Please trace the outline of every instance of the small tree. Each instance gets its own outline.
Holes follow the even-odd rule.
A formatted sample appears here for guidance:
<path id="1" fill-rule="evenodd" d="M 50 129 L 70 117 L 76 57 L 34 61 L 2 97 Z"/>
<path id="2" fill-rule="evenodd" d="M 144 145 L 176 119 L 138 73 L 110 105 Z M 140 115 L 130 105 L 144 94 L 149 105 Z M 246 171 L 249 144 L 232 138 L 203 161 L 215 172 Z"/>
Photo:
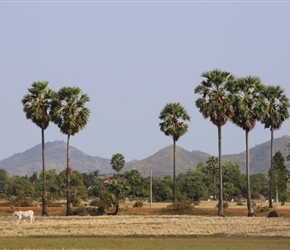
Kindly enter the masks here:
<path id="1" fill-rule="evenodd" d="M 281 152 L 277 151 L 273 158 L 273 163 L 271 167 L 268 172 L 269 182 L 270 189 L 272 193 L 275 193 L 276 197 L 276 206 L 278 206 L 279 194 L 280 192 L 280 197 L 282 193 L 286 192 L 287 188 L 287 181 L 289 177 L 289 171 L 286 167 L 285 164 L 285 160 Z"/>
<path id="2" fill-rule="evenodd" d="M 111 160 L 110 164 L 111 164 L 113 169 L 118 172 L 118 177 L 120 172 L 123 168 L 125 163 L 125 159 L 123 155 L 119 153 L 115 154 L 113 154 Z"/>
<path id="3" fill-rule="evenodd" d="M 207 163 L 206 170 L 207 168 L 208 173 L 212 174 L 213 180 L 213 199 L 216 200 L 216 177 L 219 170 L 218 159 L 218 157 L 213 156 L 211 157 L 210 157 L 206 163 Z"/>

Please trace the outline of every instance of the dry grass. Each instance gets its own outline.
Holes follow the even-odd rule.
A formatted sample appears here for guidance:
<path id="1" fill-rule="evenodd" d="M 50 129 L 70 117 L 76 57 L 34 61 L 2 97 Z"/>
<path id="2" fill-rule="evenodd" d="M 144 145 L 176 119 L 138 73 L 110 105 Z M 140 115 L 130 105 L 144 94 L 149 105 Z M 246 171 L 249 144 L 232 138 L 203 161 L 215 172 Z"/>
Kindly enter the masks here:
<path id="1" fill-rule="evenodd" d="M 192 236 L 214 236 L 218 235 L 243 237 L 248 236 L 273 236 L 290 237 L 290 203 L 276 210 L 281 216 L 277 218 L 267 218 L 268 212 L 256 214 L 259 216 L 248 218 L 246 206 L 236 206 L 232 204 L 225 211 L 226 217 L 217 217 L 216 202 L 206 202 L 197 207 L 195 211 L 197 215 L 161 215 L 162 208 L 169 204 L 154 205 L 150 208 L 148 204 L 141 208 L 135 208 L 127 204 L 122 206 L 120 213 L 116 216 L 78 216 L 68 217 L 64 216 L 64 208 L 48 208 L 50 217 L 41 217 L 41 207 L 27 208 L 14 208 L 18 210 L 31 209 L 35 211 L 37 219 L 36 223 L 30 224 L 30 221 L 22 221 L 17 225 L 17 218 L 11 215 L 11 207 L 0 207 L 0 216 L 1 222 L 0 235 L 3 237 L 55 237 L 62 236 L 69 237 L 73 236 L 80 237 L 89 237 L 132 236 L 136 237 L 163 236 L 173 236 L 177 237 Z"/>

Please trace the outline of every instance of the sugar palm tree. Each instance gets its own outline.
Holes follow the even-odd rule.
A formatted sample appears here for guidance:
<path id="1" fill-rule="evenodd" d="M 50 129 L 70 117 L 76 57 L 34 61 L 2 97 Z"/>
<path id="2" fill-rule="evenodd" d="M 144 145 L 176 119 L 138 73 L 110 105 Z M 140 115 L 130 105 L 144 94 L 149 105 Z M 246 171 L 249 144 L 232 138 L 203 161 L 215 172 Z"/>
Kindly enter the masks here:
<path id="1" fill-rule="evenodd" d="M 235 80 L 235 76 L 229 72 L 220 70 L 219 68 L 214 70 L 202 73 L 202 77 L 207 78 L 204 80 L 195 89 L 195 93 L 201 95 L 196 101 L 196 105 L 200 112 L 205 118 L 209 118 L 212 123 L 217 126 L 218 130 L 218 134 L 219 168 L 219 192 L 218 215 L 220 216 L 224 216 L 223 201 L 223 181 L 222 158 L 222 126 L 226 124 L 229 119 L 234 115 L 234 112 L 232 104 L 232 99 L 227 90 L 228 83 Z"/>
<path id="2" fill-rule="evenodd" d="M 50 116 L 51 114 L 51 119 L 59 128 L 62 133 L 67 135 L 67 160 L 66 173 L 67 181 L 66 179 L 67 188 L 66 199 L 67 197 L 66 212 L 66 216 L 71 215 L 71 211 L 70 182 L 70 175 L 72 170 L 70 166 L 70 136 L 72 136 L 84 129 L 89 119 L 90 111 L 85 105 L 90 100 L 88 95 L 83 93 L 79 87 L 62 87 L 57 93 L 55 92 L 52 99 Z"/>
<path id="3" fill-rule="evenodd" d="M 249 142 L 249 133 L 255 126 L 257 121 L 264 121 L 267 110 L 267 105 L 264 99 L 263 93 L 265 86 L 261 82 L 260 78 L 255 76 L 247 76 L 245 77 L 239 78 L 235 84 L 231 84 L 230 88 L 234 96 L 234 104 L 235 114 L 232 118 L 233 123 L 240 127 L 245 131 L 246 149 L 246 168 L 247 190 L 247 200 L 248 216 L 255 216 L 251 200 L 250 172 L 250 165 Z"/>
<path id="4" fill-rule="evenodd" d="M 43 180 L 42 201 L 42 216 L 44 215 L 48 216 L 47 207 L 46 189 L 45 166 L 45 145 L 44 130 L 46 130 L 49 125 L 50 119 L 49 111 L 50 105 L 50 99 L 51 91 L 48 87 L 49 82 L 45 81 L 40 82 L 33 82 L 32 87 L 27 89 L 29 93 L 24 96 L 22 100 L 23 110 L 26 114 L 26 118 L 32 120 L 32 122 L 36 124 L 41 130 L 42 150 L 42 170 Z"/>
<path id="5" fill-rule="evenodd" d="M 110 163 L 113 169 L 117 171 L 118 173 L 118 177 L 120 172 L 124 166 L 125 162 L 125 159 L 123 155 L 119 153 L 115 154 L 114 153 L 111 159 Z"/>
<path id="6" fill-rule="evenodd" d="M 263 91 L 264 96 L 266 101 L 268 105 L 268 111 L 265 118 L 262 122 L 263 123 L 265 128 L 270 128 L 271 134 L 271 169 L 273 165 L 274 149 L 274 131 L 280 129 L 284 121 L 289 118 L 289 109 L 290 105 L 289 100 L 284 91 L 280 86 L 276 86 L 270 85 Z M 269 206 L 272 207 L 272 195 L 270 191 L 269 198 Z"/>
<path id="7" fill-rule="evenodd" d="M 166 136 L 171 136 L 173 140 L 173 198 L 174 204 L 177 200 L 176 195 L 176 162 L 175 155 L 176 147 L 176 143 L 180 137 L 184 135 L 188 130 L 188 125 L 183 122 L 188 121 L 190 121 L 190 117 L 187 112 L 185 108 L 179 103 L 167 103 L 163 109 L 160 113 L 159 117 L 162 121 L 163 122 L 159 123 L 160 129 Z"/>

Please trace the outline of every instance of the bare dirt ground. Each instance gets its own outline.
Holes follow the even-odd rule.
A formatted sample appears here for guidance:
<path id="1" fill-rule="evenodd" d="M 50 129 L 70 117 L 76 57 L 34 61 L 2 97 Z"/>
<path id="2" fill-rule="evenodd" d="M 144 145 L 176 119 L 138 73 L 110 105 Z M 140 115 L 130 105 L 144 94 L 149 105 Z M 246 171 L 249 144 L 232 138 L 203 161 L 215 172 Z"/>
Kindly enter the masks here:
<path id="1" fill-rule="evenodd" d="M 48 208 L 50 216 L 46 217 L 40 216 L 41 212 L 41 207 L 25 208 L 14 208 L 17 210 L 24 210 L 31 209 L 35 211 L 36 215 L 36 222 L 32 224 L 27 220 L 22 221 L 17 225 L 17 218 L 11 215 L 11 207 L 0 207 L 0 218 L 1 224 L 0 233 L 0 237 L 29 237 L 40 236 L 55 237 L 59 236 L 92 237 L 131 236 L 153 237 L 164 236 L 174 236 L 178 237 L 191 236 L 214 236 L 218 235 L 225 236 L 246 237 L 250 236 L 277 237 L 290 237 L 290 203 L 284 206 L 276 209 L 281 216 L 277 218 L 268 218 L 266 213 L 262 213 L 255 217 L 247 217 L 247 210 L 245 206 L 236 206 L 233 204 L 225 210 L 226 217 L 221 217 L 217 216 L 216 202 L 205 202 L 198 207 L 196 212 L 201 215 L 160 215 L 161 208 L 169 204 L 151 205 L 147 204 L 142 208 L 134 208 L 130 205 L 124 205 L 117 216 L 73 216 L 69 217 L 63 216 L 64 212 L 64 207 L 54 208 Z"/>

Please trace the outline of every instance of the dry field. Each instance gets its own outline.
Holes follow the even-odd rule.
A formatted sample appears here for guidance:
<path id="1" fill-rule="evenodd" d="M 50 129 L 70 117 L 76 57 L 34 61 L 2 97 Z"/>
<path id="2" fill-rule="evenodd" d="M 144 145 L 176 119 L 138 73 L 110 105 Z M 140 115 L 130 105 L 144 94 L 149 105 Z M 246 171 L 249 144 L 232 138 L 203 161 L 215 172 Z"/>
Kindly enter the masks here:
<path id="1" fill-rule="evenodd" d="M 228 236 L 247 237 L 251 236 L 282 237 L 290 237 L 290 215 L 289 205 L 278 210 L 283 216 L 276 218 L 269 218 L 264 215 L 248 218 L 246 215 L 246 209 L 239 207 L 228 208 L 225 213 L 241 210 L 244 216 L 229 216 L 223 217 L 199 215 L 162 215 L 156 214 L 160 207 L 142 208 L 133 208 L 126 205 L 117 216 L 73 216 L 69 217 L 57 215 L 55 213 L 64 213 L 57 208 L 49 208 L 50 217 L 44 217 L 40 216 L 41 208 L 32 208 L 36 213 L 37 221 L 31 225 L 29 221 L 22 221 L 17 225 L 17 218 L 11 215 L 10 208 L 0 208 L 0 216 L 1 224 L 0 233 L 1 237 L 32 237 L 39 236 L 50 237 L 65 236 L 86 237 L 137 236 L 144 237 L 173 236 L 177 237 L 192 236 Z M 207 206 L 206 204 L 200 207 L 200 211 L 211 210 L 216 214 L 216 210 L 212 204 Z M 23 211 L 28 208 L 22 208 Z"/>

